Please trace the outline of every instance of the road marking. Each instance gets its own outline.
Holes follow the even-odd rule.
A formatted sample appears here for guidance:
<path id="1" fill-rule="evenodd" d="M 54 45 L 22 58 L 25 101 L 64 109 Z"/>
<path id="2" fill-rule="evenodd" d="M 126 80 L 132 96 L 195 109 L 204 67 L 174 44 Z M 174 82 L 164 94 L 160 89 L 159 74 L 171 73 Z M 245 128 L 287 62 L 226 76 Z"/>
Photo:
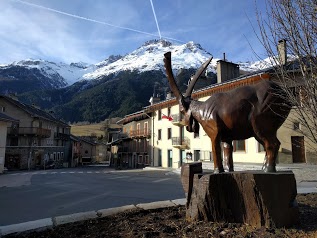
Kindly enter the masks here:
<path id="1" fill-rule="evenodd" d="M 87 173 L 91 174 L 93 172 L 91 171 L 87 171 Z"/>
<path id="2" fill-rule="evenodd" d="M 130 178 L 130 176 L 112 176 L 114 177 L 110 177 L 107 179 L 112 179 L 113 180 L 117 179 Z"/>
<path id="3" fill-rule="evenodd" d="M 74 174 L 76 172 L 70 172 L 68 173 Z"/>
<path id="4" fill-rule="evenodd" d="M 161 179 L 153 181 L 153 183 L 157 183 L 169 180 L 172 178 L 163 178 L 165 179 Z"/>

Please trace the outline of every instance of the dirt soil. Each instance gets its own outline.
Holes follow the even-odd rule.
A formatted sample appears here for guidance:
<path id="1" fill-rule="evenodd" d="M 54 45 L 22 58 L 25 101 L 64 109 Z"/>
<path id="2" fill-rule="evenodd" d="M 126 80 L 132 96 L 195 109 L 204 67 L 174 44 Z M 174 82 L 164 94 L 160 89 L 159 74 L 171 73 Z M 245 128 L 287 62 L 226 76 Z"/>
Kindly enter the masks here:
<path id="1" fill-rule="evenodd" d="M 57 238 L 80 237 L 90 238 L 95 237 L 109 237 L 114 238 L 125 237 L 141 237 L 145 238 L 149 237 L 176 237 L 180 238 L 209 237 L 257 237 L 261 238 L 272 237 L 317 237 L 317 194 L 313 193 L 311 194 L 301 194 L 297 196 L 300 213 L 300 224 L 288 229 L 262 228 L 257 228 L 247 225 L 232 223 L 223 223 L 203 222 L 189 223 L 185 221 L 185 207 L 181 206 L 170 208 L 159 209 L 150 211 L 138 210 L 131 211 L 103 218 L 62 225 L 57 227 L 39 232 L 32 232 L 16 234 L 12 234 L 4 237 L 44 238 L 51 237 Z"/>

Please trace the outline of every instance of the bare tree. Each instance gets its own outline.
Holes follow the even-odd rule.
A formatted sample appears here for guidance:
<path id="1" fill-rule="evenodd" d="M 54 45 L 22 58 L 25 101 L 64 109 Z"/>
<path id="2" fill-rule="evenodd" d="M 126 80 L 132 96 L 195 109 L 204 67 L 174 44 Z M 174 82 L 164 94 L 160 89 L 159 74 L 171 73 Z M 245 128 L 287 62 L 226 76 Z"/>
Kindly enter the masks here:
<path id="1" fill-rule="evenodd" d="M 280 82 L 287 94 L 288 99 L 293 105 L 292 115 L 288 120 L 289 125 L 293 126 L 304 135 L 309 141 L 311 145 L 317 144 L 317 54 L 317 0 L 266 0 L 266 10 L 265 15 L 258 10 L 257 13 L 259 30 L 258 38 L 265 49 L 271 61 L 276 78 Z"/>

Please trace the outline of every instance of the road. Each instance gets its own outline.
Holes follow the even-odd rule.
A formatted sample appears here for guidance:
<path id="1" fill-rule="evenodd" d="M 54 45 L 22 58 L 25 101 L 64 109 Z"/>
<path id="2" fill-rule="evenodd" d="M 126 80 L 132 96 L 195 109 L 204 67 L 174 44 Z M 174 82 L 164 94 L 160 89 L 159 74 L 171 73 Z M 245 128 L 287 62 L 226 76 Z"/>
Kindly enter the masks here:
<path id="1" fill-rule="evenodd" d="M 79 168 L 23 172 L 11 172 L 0 176 L 0 226 L 25 222 L 55 216 L 70 214 L 80 212 L 120 206 L 132 204 L 146 203 L 156 201 L 185 198 L 179 175 L 171 172 L 154 170 L 136 170 L 118 171 L 105 167 L 86 167 Z"/>

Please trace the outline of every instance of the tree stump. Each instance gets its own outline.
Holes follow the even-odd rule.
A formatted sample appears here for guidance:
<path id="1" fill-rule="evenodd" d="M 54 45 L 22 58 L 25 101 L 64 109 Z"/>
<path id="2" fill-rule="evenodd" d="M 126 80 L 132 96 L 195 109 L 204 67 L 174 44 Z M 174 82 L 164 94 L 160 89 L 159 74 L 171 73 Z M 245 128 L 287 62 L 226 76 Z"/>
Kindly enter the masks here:
<path id="1" fill-rule="evenodd" d="M 186 188 L 188 192 L 187 196 L 186 217 L 187 221 L 197 221 L 201 220 L 218 222 L 245 223 L 258 227 L 264 226 L 267 227 L 289 227 L 299 222 L 299 212 L 296 200 L 297 193 L 295 176 L 292 171 L 287 172 L 265 173 L 261 171 L 253 171 L 233 172 L 217 174 L 204 174 L 199 172 L 193 175 L 185 171 L 199 171 L 199 164 L 185 164 L 182 168 L 182 182 L 188 180 L 188 185 L 193 185 Z M 186 177 L 187 173 L 191 175 Z"/>

